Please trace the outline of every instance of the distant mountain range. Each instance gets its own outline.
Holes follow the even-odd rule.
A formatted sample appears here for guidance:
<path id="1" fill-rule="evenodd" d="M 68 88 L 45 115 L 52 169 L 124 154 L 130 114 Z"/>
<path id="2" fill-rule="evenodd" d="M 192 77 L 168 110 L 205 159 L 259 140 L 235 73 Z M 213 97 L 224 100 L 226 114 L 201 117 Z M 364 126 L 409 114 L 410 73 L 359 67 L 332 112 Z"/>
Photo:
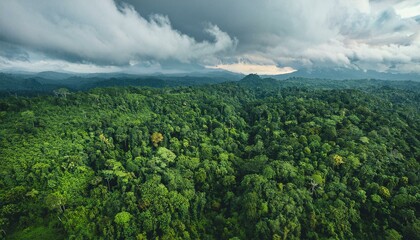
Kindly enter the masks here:
<path id="1" fill-rule="evenodd" d="M 216 77 L 221 78 L 228 79 L 232 81 L 239 80 L 245 76 L 245 75 L 219 69 L 206 69 L 202 70 L 198 70 L 189 72 L 175 73 L 164 73 L 158 72 L 146 74 L 140 74 L 119 72 L 103 73 L 81 73 L 65 72 L 45 71 L 36 73 L 30 72 L 4 72 L 7 74 L 19 76 L 24 77 L 38 77 L 46 79 L 55 80 L 62 80 L 67 79 L 72 77 L 89 78 L 101 78 L 105 79 L 116 78 L 128 78 L 151 77 L 182 77 L 186 76 L 193 77 Z"/>
<path id="2" fill-rule="evenodd" d="M 390 81 L 379 81 L 379 79 L 388 80 L 410 80 L 404 84 L 398 84 L 398 86 L 405 86 L 409 89 L 411 86 L 418 88 L 420 80 L 419 74 L 395 74 L 383 73 L 372 71 L 357 71 L 346 69 L 313 69 L 311 70 L 303 70 L 288 74 L 261 77 L 255 74 L 251 74 L 247 76 L 222 70 L 213 70 L 192 72 L 187 74 L 183 73 L 171 74 L 164 74 L 158 73 L 150 75 L 140 75 L 121 73 L 100 73 L 86 74 L 53 72 L 27 73 L 23 72 L 17 73 L 0 73 L 0 95 L 4 96 L 9 94 L 16 93 L 27 95 L 32 95 L 42 93 L 52 93 L 53 90 L 64 87 L 72 91 L 81 91 L 99 87 L 126 86 L 163 87 L 192 86 L 210 84 L 215 84 L 225 82 L 239 82 L 239 84 L 251 87 L 312 87 L 331 88 L 335 85 L 339 88 L 346 88 L 355 84 L 361 84 L 366 87 L 390 86 L 391 87 L 395 85 Z"/>
<path id="3" fill-rule="evenodd" d="M 0 73 L 0 95 L 5 95 L 13 93 L 17 93 L 27 95 L 32 95 L 40 93 L 52 93 L 53 90 L 64 87 L 74 91 L 81 91 L 93 88 L 100 87 L 127 86 L 134 86 L 155 87 L 160 88 L 165 87 L 188 86 L 211 84 L 215 84 L 230 81 L 238 81 L 243 78 L 243 75 L 231 73 L 226 71 L 210 71 L 206 73 L 202 72 L 185 74 L 167 74 L 139 75 L 120 73 L 107 73 L 79 74 L 55 72 L 25 73 L 26 72 L 14 73 Z"/>
<path id="4" fill-rule="evenodd" d="M 227 81 L 237 81 L 245 77 L 245 75 L 224 70 L 218 69 L 197 69 L 190 72 L 177 73 L 169 74 L 165 73 L 139 74 L 134 74 L 121 72 L 109 73 L 80 73 L 62 72 L 46 71 L 37 73 L 23 72 L 11 72 L 8 74 L 30 77 L 38 77 L 53 80 L 64 80 L 73 77 L 86 78 L 100 78 L 104 79 L 117 78 L 128 78 L 151 77 L 163 78 L 164 77 L 206 77 L 223 79 Z M 369 70 L 365 71 L 345 68 L 309 68 L 307 69 L 301 69 L 292 73 L 277 75 L 261 75 L 264 77 L 269 77 L 281 80 L 295 77 L 304 78 L 331 79 L 335 80 L 358 79 L 368 79 L 391 80 L 405 80 L 420 81 L 420 74 L 412 73 L 388 73 Z"/>
<path id="5" fill-rule="evenodd" d="M 282 80 L 294 77 L 305 78 L 331 79 L 339 80 L 362 79 L 368 79 L 391 80 L 405 80 L 420 81 L 420 74 L 409 73 L 405 74 L 399 73 L 387 73 L 369 70 L 365 71 L 343 68 L 320 68 L 316 69 L 303 69 L 292 73 L 279 75 L 271 75 L 266 77 L 271 77 L 277 79 Z"/>
<path id="6" fill-rule="evenodd" d="M 392 88 L 408 90 L 418 92 L 420 92 L 420 81 L 390 80 L 366 79 L 332 80 L 334 79 L 322 79 L 294 77 L 283 80 L 276 79 L 271 77 L 265 78 L 255 74 L 249 74 L 237 83 L 240 85 L 251 88 L 270 89 L 274 90 L 282 88 L 318 89 L 359 89 L 363 90 L 383 88 Z"/>

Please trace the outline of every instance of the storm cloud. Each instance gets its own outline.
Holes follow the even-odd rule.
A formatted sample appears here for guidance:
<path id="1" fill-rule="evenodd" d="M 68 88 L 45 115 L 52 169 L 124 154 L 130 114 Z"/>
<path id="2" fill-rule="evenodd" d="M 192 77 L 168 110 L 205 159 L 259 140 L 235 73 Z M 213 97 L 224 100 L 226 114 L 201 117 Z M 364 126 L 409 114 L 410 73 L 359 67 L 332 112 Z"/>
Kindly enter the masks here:
<path id="1" fill-rule="evenodd" d="M 343 67 L 365 69 L 374 69 L 382 71 L 418 71 L 420 53 L 419 22 L 414 18 L 420 14 L 420 1 L 411 0 L 401 1 L 380 1 L 356 0 L 352 1 L 338 0 L 313 1 L 301 0 L 289 1 L 281 0 L 277 1 L 263 0 L 257 3 L 251 0 L 209 1 L 183 0 L 170 4 L 165 4 L 164 0 L 146 0 L 136 4 L 133 0 L 132 4 L 141 12 L 159 12 L 170 13 L 173 20 L 179 28 L 192 33 L 198 37 L 204 37 L 199 30 L 199 25 L 187 24 L 191 22 L 212 21 L 230 34 L 236 36 L 240 42 L 234 60 L 254 64 L 272 64 L 280 66 L 291 66 L 295 68 L 306 67 Z M 195 13 L 185 15 L 183 11 Z"/>
<path id="2" fill-rule="evenodd" d="M 48 55 L 61 59 L 80 62 L 91 62 L 99 64 L 116 65 L 132 64 L 139 60 L 150 59 L 158 60 L 167 59 L 174 59 L 184 62 L 199 59 L 213 57 L 218 53 L 235 47 L 236 41 L 216 26 L 209 23 L 203 30 L 212 39 L 208 41 L 197 41 L 193 38 L 174 29 L 167 16 L 156 14 L 150 15 L 147 19 L 141 16 L 129 4 L 121 4 L 117 5 L 111 0 L 98 0 L 86 1 L 82 0 L 60 1 L 4 0 L 0 2 L 0 37 L 2 41 L 22 46 L 31 50 L 39 51 Z"/>
<path id="3" fill-rule="evenodd" d="M 420 72 L 420 0 L 356 0 L 352 1 L 340 0 L 296 0 L 292 1 L 252 0 L 181 0 L 177 1 L 163 0 L 134 0 L 52 1 L 44 0 L 40 1 L 6 0 L 0 3 L 0 40 L 8 44 L 7 50 L 0 51 L 3 62 L 12 65 L 17 61 L 24 61 L 14 56 L 11 49 L 22 49 L 29 52 L 28 62 L 35 61 L 31 54 L 46 61 L 50 59 L 72 63 L 124 67 L 146 63 L 155 66 L 167 60 L 238 71 L 249 69 L 273 70 L 279 73 L 293 69 L 327 67 L 338 67 L 389 72 Z M 28 56 L 20 51 L 20 56 Z"/>

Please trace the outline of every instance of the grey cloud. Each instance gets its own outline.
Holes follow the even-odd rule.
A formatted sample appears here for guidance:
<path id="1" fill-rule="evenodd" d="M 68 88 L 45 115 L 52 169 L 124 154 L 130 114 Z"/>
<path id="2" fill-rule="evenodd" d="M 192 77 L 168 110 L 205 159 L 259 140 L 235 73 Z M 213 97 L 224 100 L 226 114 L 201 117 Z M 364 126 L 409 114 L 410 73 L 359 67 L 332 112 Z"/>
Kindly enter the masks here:
<path id="1" fill-rule="evenodd" d="M 19 47 L 13 44 L 11 44 L 7 42 L 0 41 L 0 57 L 1 57 L 5 59 L 13 61 L 13 60 L 22 61 L 28 61 L 29 59 L 29 55 L 26 51 Z"/>
<path id="2" fill-rule="evenodd" d="M 65 59 L 70 61 L 91 62 L 98 64 L 125 65 L 132 61 L 148 59 L 174 59 L 184 62 L 216 56 L 219 53 L 235 47 L 237 41 L 214 25 L 208 24 L 204 30 L 209 37 L 210 41 L 197 41 L 193 38 L 174 29 L 166 16 L 155 14 L 146 19 L 138 14 L 130 5 L 124 4 L 117 5 L 111 0 L 97 0 L 87 1 L 79 0 L 65 1 L 43 0 L 39 1 L 25 0 L 5 0 L 0 2 L 0 40 L 22 46 L 31 51 L 38 51 L 57 58 Z"/>
<path id="3" fill-rule="evenodd" d="M 181 30 L 186 31 L 199 38 L 205 38 L 200 31 L 201 25 L 206 22 L 212 22 L 240 40 L 239 48 L 247 49 L 249 47 L 253 48 L 262 44 L 279 44 L 278 40 L 285 37 L 303 40 L 311 38 L 311 41 L 323 41 L 333 34 L 334 30 L 328 29 L 319 29 L 316 25 L 325 24 L 329 9 L 323 6 L 334 3 L 334 0 L 325 0 L 326 4 L 320 4 L 316 1 L 289 1 L 281 0 L 277 1 L 263 0 L 257 2 L 252 0 L 215 0 L 211 1 L 201 0 L 182 0 L 178 1 L 156 0 L 146 0 L 142 1 L 128 0 L 127 2 L 134 5 L 136 10 L 145 15 L 158 12 L 166 14 L 173 20 L 175 26 Z"/>
<path id="4" fill-rule="evenodd" d="M 402 15 L 413 6 L 418 5 L 418 0 L 317 0 L 313 1 L 305 0 L 260 0 L 133 0 L 53 1 L 5 0 L 0 2 L 0 39 L 62 59 L 81 62 L 86 61 L 98 64 L 123 65 L 129 63 L 135 65 L 137 61 L 152 61 L 158 63 L 175 60 L 179 62 L 213 66 L 227 64 L 242 63 L 266 65 L 289 66 L 295 69 L 317 67 L 343 67 L 398 72 L 420 72 L 420 33 L 419 16 L 407 17 Z"/>
<path id="5" fill-rule="evenodd" d="M 418 18 L 404 18 L 398 14 L 393 6 L 402 6 L 409 7 L 418 4 L 418 0 L 351 0 L 330 0 L 318 1 L 296 0 L 292 1 L 280 0 L 276 1 L 262 0 L 257 2 L 253 0 L 181 0 L 177 1 L 155 0 L 145 0 L 141 1 L 127 0 L 136 7 L 136 10 L 144 14 L 156 12 L 162 12 L 169 15 L 173 21 L 174 25 L 198 38 L 206 38 L 199 31 L 201 22 L 210 21 L 216 24 L 230 34 L 239 38 L 239 44 L 235 55 L 231 55 L 221 61 L 225 63 L 231 62 L 236 60 L 248 62 L 259 61 L 262 65 L 268 62 L 283 66 L 291 66 L 295 68 L 327 66 L 335 66 L 373 69 L 378 67 L 382 70 L 400 71 L 417 71 L 418 68 L 410 68 L 413 62 L 419 64 L 419 30 Z"/>

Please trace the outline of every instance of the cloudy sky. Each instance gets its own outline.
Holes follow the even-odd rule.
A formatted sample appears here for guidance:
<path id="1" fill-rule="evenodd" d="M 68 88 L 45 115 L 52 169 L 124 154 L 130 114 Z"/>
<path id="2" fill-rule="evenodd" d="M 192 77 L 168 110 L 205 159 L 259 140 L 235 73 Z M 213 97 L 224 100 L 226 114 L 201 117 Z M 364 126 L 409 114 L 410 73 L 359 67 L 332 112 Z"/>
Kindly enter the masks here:
<path id="1" fill-rule="evenodd" d="M 0 0 L 0 71 L 36 71 L 107 72 L 121 71 L 135 73 L 171 72 L 217 68 L 244 73 L 279 74 L 301 69 L 322 68 L 344 68 L 399 73 L 420 73 L 420 0 L 211 0 L 59 0 Z"/>

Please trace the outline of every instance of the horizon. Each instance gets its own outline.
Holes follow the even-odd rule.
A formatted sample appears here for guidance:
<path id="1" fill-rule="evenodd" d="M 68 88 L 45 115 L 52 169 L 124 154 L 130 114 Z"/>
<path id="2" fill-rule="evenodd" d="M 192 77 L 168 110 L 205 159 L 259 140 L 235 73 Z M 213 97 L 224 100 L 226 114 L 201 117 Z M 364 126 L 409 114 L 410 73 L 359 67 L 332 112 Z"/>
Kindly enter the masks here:
<path id="1" fill-rule="evenodd" d="M 342 69 L 361 72 L 371 71 L 396 74 L 420 74 L 420 1 L 414 0 L 403 1 L 395 0 L 358 0 L 353 2 L 329 0 L 319 3 L 302 0 L 292 2 L 282 1 L 264 1 L 258 4 L 259 11 L 255 10 L 257 5 L 252 1 L 235 2 L 203 1 L 199 4 L 191 0 L 183 0 L 176 3 L 166 0 L 150 1 L 123 0 L 67 1 L 45 1 L 35 4 L 28 0 L 0 2 L 0 72 L 40 72 L 47 71 L 80 73 L 113 73 L 120 72 L 129 74 L 184 73 L 217 69 L 244 74 L 277 75 L 314 69 Z"/>

